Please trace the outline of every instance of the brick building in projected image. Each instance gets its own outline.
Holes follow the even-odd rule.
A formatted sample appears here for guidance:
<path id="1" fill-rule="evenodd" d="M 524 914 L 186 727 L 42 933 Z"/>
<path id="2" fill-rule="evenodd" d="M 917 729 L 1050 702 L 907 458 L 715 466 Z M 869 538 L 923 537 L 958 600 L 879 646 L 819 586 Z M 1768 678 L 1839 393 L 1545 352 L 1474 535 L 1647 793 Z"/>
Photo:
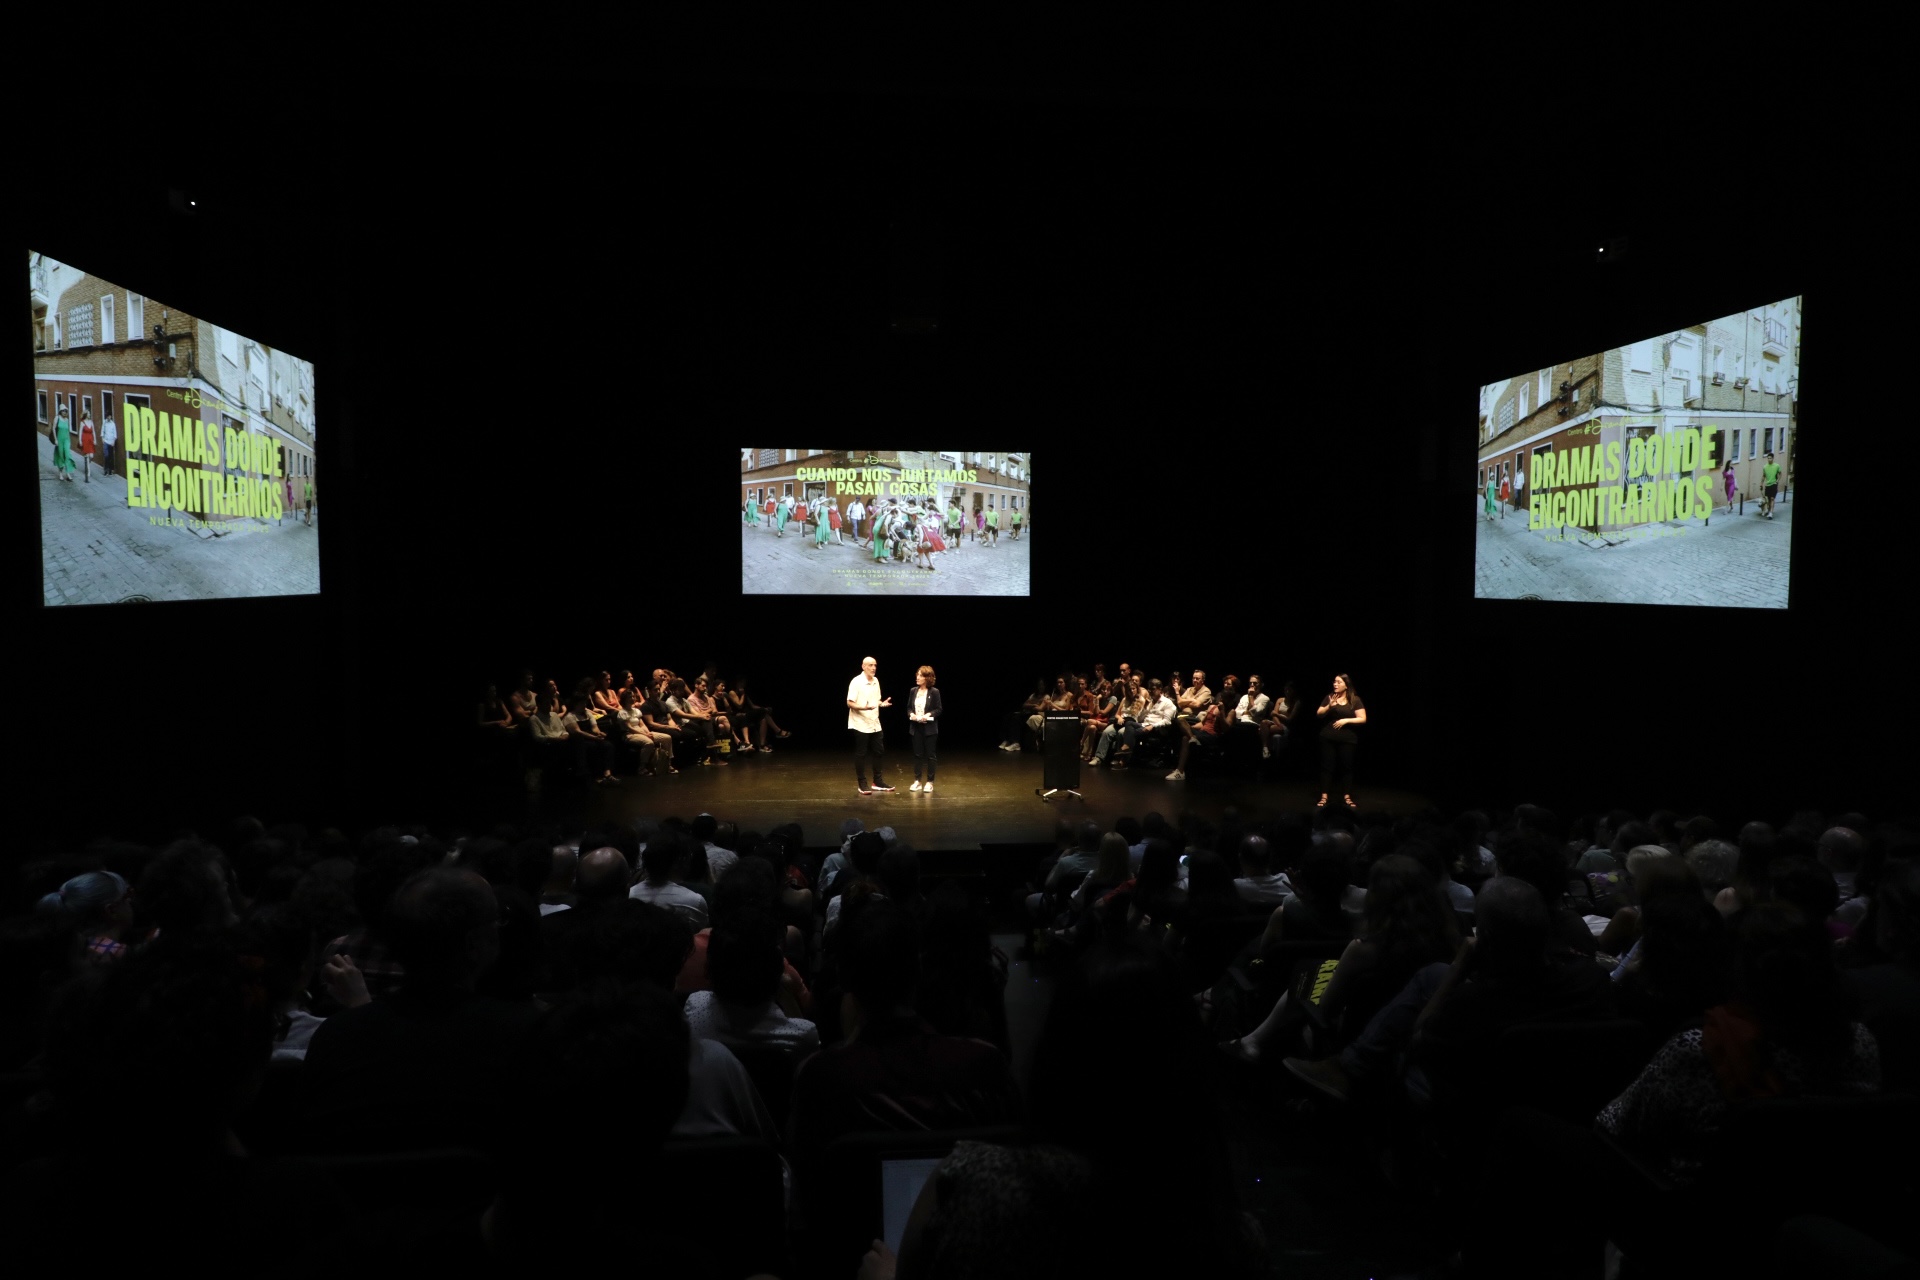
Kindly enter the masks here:
<path id="1" fill-rule="evenodd" d="M 126 412 L 129 407 L 183 415 L 277 440 L 296 503 L 309 479 L 317 481 L 314 365 L 37 253 L 30 260 L 37 431 L 50 436 L 61 408 L 66 410 L 77 440 L 83 416 L 91 417 L 98 431 L 111 416 L 122 441 L 114 450 L 111 472 L 125 475 Z"/>
<path id="2" fill-rule="evenodd" d="M 1000 512 L 1003 529 L 1015 510 L 1030 519 L 1030 454 L 1022 452 L 958 451 L 846 451 L 742 448 L 740 502 L 762 507 L 767 499 L 793 496 L 797 504 L 827 495 L 843 512 L 857 496 L 866 505 L 872 505 L 873 495 L 848 488 L 852 481 L 801 479 L 802 469 L 848 469 L 889 473 L 879 479 L 883 485 L 897 481 L 903 471 L 973 471 L 976 479 L 968 482 L 938 482 L 933 485 L 940 510 L 944 512 L 949 498 L 957 499 L 969 519 L 991 505 Z"/>
<path id="3" fill-rule="evenodd" d="M 1624 465 L 1615 484 L 1686 479 L 1679 471 L 1629 478 L 1624 467 L 1633 440 L 1697 430 L 1712 441 L 1712 493 L 1716 511 L 1724 504 L 1724 487 L 1717 474 L 1729 459 L 1734 463 L 1736 498 L 1758 499 L 1767 453 L 1775 453 L 1783 498 L 1791 494 L 1795 471 L 1802 299 L 1794 297 L 1484 386 L 1480 395 L 1476 495 L 1509 485 L 1518 511 L 1526 511 L 1547 453 L 1594 447 L 1593 458 L 1617 442 Z M 1597 507 L 1592 518 L 1572 521 L 1593 532 L 1632 527 L 1654 519 L 1607 520 Z"/>

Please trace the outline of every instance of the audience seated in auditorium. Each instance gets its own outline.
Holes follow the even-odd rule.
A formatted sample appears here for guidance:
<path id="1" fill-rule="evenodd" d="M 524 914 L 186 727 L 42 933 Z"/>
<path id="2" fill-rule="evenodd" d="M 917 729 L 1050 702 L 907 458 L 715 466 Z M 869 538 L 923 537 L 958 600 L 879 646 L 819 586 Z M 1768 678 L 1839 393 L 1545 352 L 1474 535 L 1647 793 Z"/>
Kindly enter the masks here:
<path id="1" fill-rule="evenodd" d="M 1737 928 L 1734 1000 L 1708 1010 L 1702 1027 L 1678 1032 L 1659 1051 L 1634 1083 L 1599 1114 L 1596 1126 L 1671 1181 L 1687 1185 L 1697 1178 L 1708 1142 L 1730 1104 L 1748 1100 L 1877 1090 L 1882 1076 L 1873 1033 L 1849 1015 L 1826 937 L 1788 903 L 1762 902 L 1742 912 Z"/>
<path id="2" fill-rule="evenodd" d="M 1233 1144 L 1282 1144 L 1309 1168 L 1389 1154 L 1394 1186 L 1359 1189 L 1389 1206 L 1431 1180 L 1471 1185 L 1479 1157 L 1517 1161 L 1500 1116 L 1515 1094 L 1593 1083 L 1585 1064 L 1540 1056 L 1569 1021 L 1638 1056 L 1602 1073 L 1609 1093 L 1644 1068 L 1599 1119 L 1601 1130 L 1683 1182 L 1707 1158 L 1720 1115 L 1740 1100 L 1920 1085 L 1920 851 L 1902 825 L 1800 812 L 1777 827 L 1595 808 L 1572 825 L 1528 805 L 1509 815 L 1260 818 L 1235 811 L 1065 827 L 1026 889 L 1066 930 L 1020 971 L 1017 1001 L 975 886 L 877 831 L 816 876 L 795 826 L 756 836 L 709 814 L 578 833 L 375 831 L 360 842 L 242 819 L 218 828 L 232 857 L 197 839 L 153 851 L 101 844 L 25 867 L 13 907 L 45 911 L 0 921 L 1 1206 L 15 1264 L 50 1272 L 38 1244 L 108 1221 L 152 1258 L 328 1274 L 401 1260 L 391 1224 L 442 1194 L 433 1172 L 399 1195 L 245 1151 L 393 1152 L 465 1145 L 484 1194 L 440 1224 L 412 1218 L 403 1252 L 459 1266 L 520 1265 L 550 1256 L 579 1192 L 551 1169 L 595 1167 L 616 1150 L 625 1196 L 670 1204 L 662 1141 L 751 1138 L 791 1155 L 804 1214 L 739 1204 L 740 1236 L 770 1233 L 803 1251 L 812 1226 L 871 1191 L 819 1181 L 835 1134 L 896 1128 L 908 1137 L 1023 1118 L 1031 1147 L 962 1143 L 927 1185 L 902 1251 L 900 1274 L 1237 1273 L 1264 1263 L 1241 1203 L 1262 1172 Z M 678 1216 L 644 1227 L 627 1251 L 650 1274 L 734 1276 L 756 1268 L 716 1265 L 732 1233 L 682 1241 Z M 1423 1102 L 1379 1117 L 1304 1101 L 1297 1076 L 1325 1095 Z M 1048 1024 L 1034 1046 L 1017 1015 L 1033 983 L 1054 985 Z M 1224 1039 L 1260 1022 L 1235 1051 L 1268 1067 L 1229 1075 L 1207 1023 Z M 1151 1207 L 1110 1230 L 1094 1208 L 1145 1188 Z M 1579 1183 L 1580 1167 L 1519 1163 L 1547 1193 Z M 101 1168 L 146 1171 L 135 1196 L 99 1192 Z M 1603 1091 L 1566 1118 L 1587 1143 Z M 684 899 L 664 908 L 628 896 L 639 865 L 646 890 Z M 1368 933 L 1353 944 L 1342 899 L 1353 889 Z M 826 956 L 811 946 L 830 899 L 835 926 Z M 694 897 L 713 927 L 694 935 Z M 1012 1082 L 1032 1062 L 1024 1103 Z"/>
<path id="3" fill-rule="evenodd" d="M 329 1017 L 313 1036 L 306 1055 L 305 1080 L 317 1130 L 395 1148 L 449 1145 L 494 1149 L 511 1066 L 537 1016 L 532 1002 L 509 1002 L 476 994 L 476 985 L 498 958 L 500 910 L 493 889 L 477 873 L 433 866 L 414 874 L 396 892 L 386 914 L 387 941 L 405 973 L 405 983 L 387 995 Z"/>
<path id="4" fill-rule="evenodd" d="M 829 1142 L 839 1134 L 876 1128 L 963 1129 L 1018 1121 L 1023 1109 L 1005 1058 L 991 1043 L 937 1033 L 915 1010 L 913 1002 L 920 980 L 920 936 L 914 918 L 899 902 L 869 895 L 851 903 L 841 926 L 839 971 L 845 993 L 844 1040 L 815 1053 L 800 1065 L 792 1088 L 792 1151 L 798 1190 L 804 1199 L 833 1193 L 809 1183 Z"/>
<path id="5" fill-rule="evenodd" d="M 1842 951 L 1847 965 L 1842 976 L 1844 990 L 1858 1018 L 1873 1032 L 1879 1045 L 1886 1087 L 1910 1092 L 1920 1087 L 1920 861 L 1904 858 L 1892 863 L 1879 878 L 1872 905 Z"/>
<path id="6" fill-rule="evenodd" d="M 1029 913 L 1036 923 L 1049 923 L 1065 910 L 1066 899 L 1097 866 L 1103 834 L 1099 824 L 1091 820 L 1082 821 L 1077 828 L 1062 820 L 1061 826 L 1072 832 L 1073 846 L 1062 849 L 1052 862 L 1039 891 L 1030 895 L 1027 900 Z M 1126 840 L 1116 834 L 1114 838 L 1125 848 Z"/>
<path id="7" fill-rule="evenodd" d="M 1317 1004 L 1317 1022 L 1327 1030 L 1330 1049 L 1347 1044 L 1427 966 L 1452 960 L 1459 938 L 1457 923 L 1436 880 L 1414 857 L 1391 853 L 1375 862 L 1369 873 L 1363 933 L 1346 946 Z M 1236 1042 L 1235 1055 L 1256 1062 L 1284 1036 L 1294 1012 L 1283 999 L 1256 1030 Z"/>

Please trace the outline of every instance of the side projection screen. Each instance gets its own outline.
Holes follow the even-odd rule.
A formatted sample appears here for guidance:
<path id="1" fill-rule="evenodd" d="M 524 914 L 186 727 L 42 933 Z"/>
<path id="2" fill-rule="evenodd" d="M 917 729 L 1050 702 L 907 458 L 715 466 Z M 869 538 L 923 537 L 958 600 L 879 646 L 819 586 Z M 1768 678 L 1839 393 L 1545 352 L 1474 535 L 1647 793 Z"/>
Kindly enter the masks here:
<path id="1" fill-rule="evenodd" d="M 743 594 L 1025 596 L 1030 592 L 1031 504 L 1031 453 L 1024 452 L 775 449 L 740 449 L 741 582 Z"/>
<path id="2" fill-rule="evenodd" d="M 1480 388 L 1476 485 L 1475 598 L 1786 608 L 1794 511 L 1802 299 L 1796 296 L 1501 380 Z"/>
<path id="3" fill-rule="evenodd" d="M 320 590 L 314 365 L 198 316 L 42 254 L 29 254 L 44 604 L 60 605 L 318 594 Z"/>

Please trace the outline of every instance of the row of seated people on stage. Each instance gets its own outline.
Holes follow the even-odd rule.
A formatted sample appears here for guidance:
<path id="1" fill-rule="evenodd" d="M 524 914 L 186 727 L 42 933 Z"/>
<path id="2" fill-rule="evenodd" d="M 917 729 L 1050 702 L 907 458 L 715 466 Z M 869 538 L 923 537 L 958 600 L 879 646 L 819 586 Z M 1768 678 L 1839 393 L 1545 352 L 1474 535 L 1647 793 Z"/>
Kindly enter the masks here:
<path id="1" fill-rule="evenodd" d="M 977 880 L 930 877 L 898 834 L 847 820 L 836 849 L 811 851 L 796 824 L 756 834 L 710 815 L 603 830 L 462 835 L 382 828 L 361 838 L 239 821 L 220 844 L 190 838 L 159 850 L 105 842 L 31 866 L 0 930 L 0 1075 L 9 1082 L 0 1204 L 11 1257 L 40 1262 L 106 1221 L 158 1258 L 189 1248 L 211 1263 L 297 1255 L 314 1275 L 391 1259 L 380 1224 L 418 1204 L 405 1237 L 442 1258 L 533 1262 L 576 1234 L 581 1175 L 619 1152 L 621 1196 L 653 1210 L 621 1247 L 662 1274 L 892 1276 L 1115 1274 L 1263 1275 L 1294 1224 L 1248 1200 L 1246 1114 L 1292 1135 L 1287 1161 L 1323 1159 L 1345 1179 L 1370 1143 L 1394 1152 L 1398 1181 L 1369 1191 L 1386 1210 L 1412 1186 L 1441 1200 L 1441 1255 L 1495 1260 L 1516 1238 L 1473 1209 L 1494 1202 L 1557 1249 L 1584 1250 L 1634 1226 L 1565 1199 L 1568 1181 L 1623 1191 L 1638 1167 L 1685 1188 L 1713 1165 L 1717 1132 L 1757 1101 L 1914 1090 L 1920 1074 L 1920 828 L 1847 814 L 1745 824 L 1728 839 L 1712 818 L 1613 811 L 1573 821 L 1527 805 L 1504 815 L 1427 813 L 1362 823 L 1340 810 L 1255 822 L 1160 816 L 1062 824 L 1019 904 L 1052 1004 L 1037 1026 L 1021 1024 Z M 844 1162 L 850 1139 L 877 1130 L 915 1144 L 966 1131 L 925 1186 L 900 1251 L 853 1236 L 868 1189 Z M 770 1154 L 765 1196 L 715 1185 L 675 1192 L 700 1142 L 745 1141 Z M 391 1166 L 372 1206 L 350 1160 L 408 1153 L 427 1171 L 451 1150 L 479 1154 L 395 1201 Z M 1750 1206 L 1785 1221 L 1809 1192 L 1763 1160 L 1751 1174 L 1780 1201 Z M 1757 1227 L 1700 1222 L 1722 1258 L 1762 1239 Z M 1153 1212 L 1088 1230 L 1150 1186 Z M 1496 1170 L 1534 1163 L 1561 1173 L 1520 1187 Z M 1845 1113 L 1895 1142 L 1898 1114 Z M 1551 1108 L 1515 1129 L 1516 1099 Z M 137 1195 L 101 1170 L 142 1170 Z"/>
<path id="2" fill-rule="evenodd" d="M 1300 705 L 1294 683 L 1286 681 L 1275 696 L 1261 675 L 1250 675 L 1243 686 L 1238 675 L 1226 673 L 1217 692 L 1208 685 L 1206 671 L 1196 668 L 1187 680 L 1176 670 L 1167 681 L 1144 677 L 1123 661 L 1110 679 L 1103 663 L 1095 663 L 1092 674 L 1060 674 L 1049 684 L 1041 679 L 1023 705 L 1004 719 L 1000 750 L 1021 751 L 1023 728 L 1036 743 L 1044 741 L 1047 715 L 1078 714 L 1081 763 L 1126 770 L 1134 760 L 1167 755 L 1174 761 L 1168 781 L 1184 781 L 1191 753 L 1243 735 L 1249 742 L 1258 741 L 1262 759 L 1270 759 L 1276 746 L 1285 745 Z"/>
<path id="3" fill-rule="evenodd" d="M 642 682 L 629 670 L 582 678 L 567 697 L 553 679 L 538 681 L 530 670 L 504 698 L 493 684 L 483 689 L 475 720 L 485 740 L 505 750 L 517 748 L 533 765 L 556 763 L 596 784 L 616 785 L 622 772 L 647 777 L 679 773 L 679 764 L 726 767 L 734 754 L 772 753 L 772 742 L 792 736 L 776 721 L 772 708 L 756 702 L 743 675 L 729 683 L 712 668 L 688 680 L 665 668 L 657 668 Z"/>

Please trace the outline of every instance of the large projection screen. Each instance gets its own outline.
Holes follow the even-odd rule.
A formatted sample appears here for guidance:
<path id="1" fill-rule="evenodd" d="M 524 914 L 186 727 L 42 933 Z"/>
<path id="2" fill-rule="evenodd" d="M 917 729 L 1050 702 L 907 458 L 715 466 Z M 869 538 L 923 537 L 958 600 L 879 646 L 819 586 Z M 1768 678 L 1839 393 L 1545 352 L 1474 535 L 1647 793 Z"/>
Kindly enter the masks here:
<path id="1" fill-rule="evenodd" d="M 1029 452 L 775 449 L 740 449 L 741 587 L 743 594 L 1026 597 L 1031 590 L 1032 458 Z"/>
<path id="2" fill-rule="evenodd" d="M 66 605 L 318 594 L 320 588 L 314 364 L 78 266 L 35 253 L 29 259 L 44 604 Z"/>
<path id="3" fill-rule="evenodd" d="M 1475 503 L 1476 528 L 1474 594 L 1476 598 L 1769 608 L 1787 607 L 1794 510 L 1802 299 L 1791 297 L 1489 383 L 1480 388 Z"/>

